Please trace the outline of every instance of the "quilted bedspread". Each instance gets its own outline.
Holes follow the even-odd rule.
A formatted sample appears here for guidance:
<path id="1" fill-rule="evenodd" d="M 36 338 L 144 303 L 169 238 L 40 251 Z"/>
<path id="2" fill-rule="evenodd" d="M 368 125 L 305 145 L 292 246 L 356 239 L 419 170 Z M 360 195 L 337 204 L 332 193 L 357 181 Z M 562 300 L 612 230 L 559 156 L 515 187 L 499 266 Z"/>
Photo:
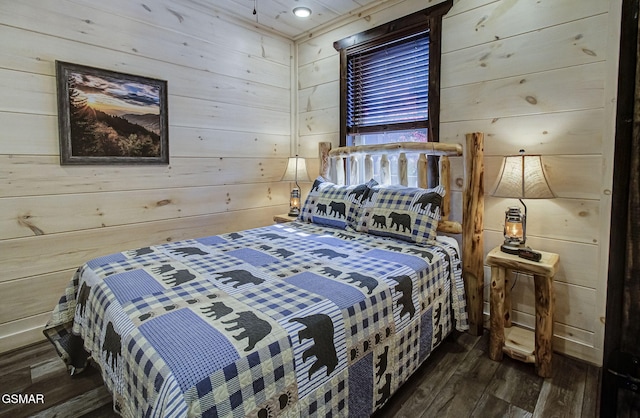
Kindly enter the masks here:
<path id="1" fill-rule="evenodd" d="M 460 261 L 454 240 L 443 238 L 429 246 L 296 222 L 127 251 L 91 260 L 78 270 L 51 316 L 45 331 L 72 373 L 83 370 L 89 360 L 99 365 L 108 388 L 113 393 L 115 409 L 126 417 L 241 416 L 367 416 L 383 405 L 451 330 L 468 328 Z"/>

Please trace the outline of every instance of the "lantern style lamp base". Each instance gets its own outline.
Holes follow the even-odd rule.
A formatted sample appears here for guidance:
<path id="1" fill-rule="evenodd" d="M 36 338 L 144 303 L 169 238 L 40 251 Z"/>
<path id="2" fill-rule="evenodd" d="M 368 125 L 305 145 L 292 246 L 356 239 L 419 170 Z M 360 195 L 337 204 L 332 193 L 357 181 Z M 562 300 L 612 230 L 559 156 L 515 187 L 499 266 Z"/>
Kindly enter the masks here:
<path id="1" fill-rule="evenodd" d="M 525 209 L 524 215 L 516 205 L 508 208 L 505 213 L 504 234 L 504 242 L 501 246 L 501 251 L 506 253 L 518 255 L 520 250 L 525 249 L 526 233 L 526 207 L 522 201 L 521 202 Z"/>
<path id="2" fill-rule="evenodd" d="M 300 215 L 300 209 L 296 208 L 291 208 L 287 216 L 296 217 Z"/>
<path id="3" fill-rule="evenodd" d="M 288 214 L 289 216 L 296 217 L 300 215 L 300 191 L 298 187 L 296 187 L 291 190 L 290 201 L 290 210 Z"/>
<path id="4" fill-rule="evenodd" d="M 502 244 L 500 248 L 502 252 L 517 255 L 519 254 L 519 251 L 524 249 L 527 247 L 523 244 L 516 244 L 504 242 L 506 243 Z"/>

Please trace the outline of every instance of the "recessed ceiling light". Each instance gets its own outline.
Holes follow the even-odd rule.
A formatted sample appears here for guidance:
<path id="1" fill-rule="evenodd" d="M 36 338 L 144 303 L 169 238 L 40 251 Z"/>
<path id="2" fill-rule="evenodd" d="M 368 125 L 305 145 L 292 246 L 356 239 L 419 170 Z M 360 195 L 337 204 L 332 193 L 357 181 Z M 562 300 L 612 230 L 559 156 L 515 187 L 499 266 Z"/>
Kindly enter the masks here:
<path id="1" fill-rule="evenodd" d="M 293 9 L 293 13 L 298 17 L 304 18 L 310 16 L 311 14 L 311 9 L 310 9 L 306 7 L 297 7 Z"/>

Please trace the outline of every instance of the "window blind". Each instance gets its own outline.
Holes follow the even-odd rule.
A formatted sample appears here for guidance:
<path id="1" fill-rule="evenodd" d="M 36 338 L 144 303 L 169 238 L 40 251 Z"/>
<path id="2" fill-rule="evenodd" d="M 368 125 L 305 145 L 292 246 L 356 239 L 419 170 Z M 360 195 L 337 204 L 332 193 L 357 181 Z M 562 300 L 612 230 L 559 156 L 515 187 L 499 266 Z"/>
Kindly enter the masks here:
<path id="1" fill-rule="evenodd" d="M 423 31 L 378 47 L 348 55 L 346 80 L 347 108 L 346 120 L 348 133 L 358 133 L 363 127 L 371 131 L 378 127 L 381 131 L 389 129 L 391 125 L 422 121 L 426 123 L 428 116 L 429 62 L 429 31 Z"/>

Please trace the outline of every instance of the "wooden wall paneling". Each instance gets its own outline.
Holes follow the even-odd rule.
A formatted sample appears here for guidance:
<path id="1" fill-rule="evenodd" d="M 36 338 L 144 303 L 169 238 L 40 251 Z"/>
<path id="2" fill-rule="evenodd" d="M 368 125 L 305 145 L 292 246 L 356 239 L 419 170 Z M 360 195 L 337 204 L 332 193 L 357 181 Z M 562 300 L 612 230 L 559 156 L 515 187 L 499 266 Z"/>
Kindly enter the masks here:
<path id="1" fill-rule="evenodd" d="M 305 89 L 316 86 L 325 84 L 338 82 L 338 90 L 339 88 L 339 84 L 338 79 L 339 75 L 337 71 L 340 61 L 338 53 L 334 49 L 334 53 L 324 59 L 315 61 L 305 65 L 299 66 L 298 76 L 298 86 L 299 90 Z M 333 105 L 338 106 L 340 102 L 334 102 Z M 331 48 L 333 48 L 330 43 Z"/>
<path id="2" fill-rule="evenodd" d="M 333 80 L 326 83 L 320 84 L 316 84 L 306 88 L 300 89 L 298 93 L 298 112 L 309 112 L 315 110 L 336 108 L 339 104 L 339 80 Z"/>
<path id="3" fill-rule="evenodd" d="M 451 11 L 453 13 L 443 20 L 443 29 L 446 34 L 443 38 L 442 45 L 444 53 L 507 38 L 530 32 L 536 32 L 542 29 L 608 12 L 608 2 L 597 0 L 584 0 L 580 2 L 580 7 L 576 7 L 575 0 L 559 0 L 551 2 L 539 2 L 531 3 L 524 1 L 493 1 L 483 0 L 483 4 L 473 3 L 476 7 L 463 13 L 457 13 L 455 4 Z"/>
<path id="4" fill-rule="evenodd" d="M 168 87 L 170 98 L 173 94 L 253 107 L 260 107 L 289 112 L 289 99 L 290 89 L 271 85 L 262 80 L 257 82 L 239 78 L 234 74 L 230 76 L 213 73 L 209 71 L 192 68 L 185 72 L 185 66 L 172 63 L 163 63 L 159 66 L 150 58 L 127 54 L 117 51 L 94 46 L 52 36 L 44 36 L 40 33 L 22 29 L 0 25 L 0 37 L 8 39 L 20 39 L 20 43 L 9 43 L 3 49 L 3 68 L 47 76 L 55 76 L 54 60 L 69 61 L 134 74 L 170 80 Z M 44 78 L 42 83 L 47 83 L 46 87 L 37 91 L 55 93 L 55 89 Z M 34 51 L 34 57 L 25 60 L 24 50 Z M 55 102 L 46 109 L 56 109 Z M 96 48 L 100 48 L 100 54 L 96 54 Z M 11 89 L 19 87 L 8 85 Z M 28 85 L 24 90 L 30 91 Z M 8 77 L 13 73 L 7 72 Z"/>
<path id="5" fill-rule="evenodd" d="M 556 195 L 564 198 L 585 199 L 599 200 L 602 195 L 602 189 L 601 184 L 604 173 L 603 166 L 603 157 L 599 155 L 546 155 L 542 157 L 544 166 L 549 179 L 549 184 Z"/>
<path id="6" fill-rule="evenodd" d="M 246 30 L 248 25 L 235 18 L 219 14 L 211 15 L 215 10 L 208 7 L 197 7 L 193 2 L 178 2 L 170 0 L 156 1 L 152 4 L 141 4 L 124 0 L 114 0 L 107 2 L 97 3 L 92 0 L 73 0 L 73 2 L 132 20 L 155 25 L 191 36 L 200 38 L 215 45 L 226 47 L 249 54 L 259 56 L 269 60 L 283 64 L 288 64 L 291 58 L 287 48 L 291 43 L 288 39 L 259 30 L 255 25 L 251 26 L 251 31 Z"/>
<path id="7" fill-rule="evenodd" d="M 556 346 L 558 340 L 571 341 L 576 346 L 583 345 L 581 346 L 593 348 L 596 344 L 595 337 L 595 333 L 567 325 L 555 321 L 554 326 L 555 342 L 554 340 L 555 351 L 563 352 L 563 345 Z M 520 317 L 528 316 L 529 315 L 517 312 L 515 316 L 523 323 L 530 320 L 534 322 L 534 316 L 532 315 L 526 321 Z M 567 353 L 568 355 L 580 358 L 580 356 L 577 356 Z"/>
<path id="8" fill-rule="evenodd" d="M 461 120 L 445 122 L 441 124 L 441 142 L 456 142 L 467 132 L 475 128 L 485 133 L 486 155 L 491 156 L 497 155 L 501 156 L 516 153 L 523 148 L 529 153 L 570 155 L 597 154 L 601 152 L 603 139 L 602 124 L 605 111 L 601 108 L 583 110 L 521 115 L 508 117 L 496 117 L 480 119 L 465 118 Z"/>
<path id="9" fill-rule="evenodd" d="M 3 302 L 0 306 L 0 313 L 1 323 L 5 323 L 40 314 L 50 312 L 57 303 L 63 293 L 65 288 L 72 278 L 78 266 L 77 267 L 45 274 L 37 276 L 2 282 L 0 284 L 0 292 L 3 296 Z M 42 292 L 42 289 L 50 289 L 46 292 Z M 39 297 L 32 297 L 37 294 Z"/>
<path id="10" fill-rule="evenodd" d="M 332 132 L 308 135 L 305 135 L 299 139 L 299 155 L 308 157 L 307 164 L 315 164 L 314 158 L 317 158 L 318 148 L 319 144 L 323 142 L 330 142 L 334 148 L 335 147 L 339 146 L 338 138 L 339 134 L 337 130 Z"/>
<path id="11" fill-rule="evenodd" d="M 59 144 L 57 132 L 58 128 L 58 120 L 57 115 L 45 115 L 37 114 L 0 111 L 0 126 L 2 126 L 3 134 L 0 138 L 0 143 L 2 146 L 3 153 L 9 154 L 50 155 L 55 155 L 59 154 Z M 0 171 L 4 170 L 0 165 Z"/>
<path id="12" fill-rule="evenodd" d="M 441 120 L 444 122 L 456 120 L 481 119 L 574 110 L 600 108 L 603 103 L 604 83 L 603 76 L 605 68 L 601 62 L 521 76 L 516 76 L 498 80 L 476 83 L 442 89 L 441 112 Z"/>
<path id="13" fill-rule="evenodd" d="M 287 204 L 289 199 L 289 184 L 284 182 L 277 183 L 262 183 L 141 190 L 52 195 L 25 197 L 8 199 L 0 197 L 0 240 L 107 227 L 145 222 L 197 216 L 244 209 L 248 207 L 258 207 L 267 208 L 275 204 Z M 68 208 L 73 208 L 71 217 Z"/>
<path id="14" fill-rule="evenodd" d="M 99 10 L 59 0 L 54 3 L 40 4 L 36 2 L 4 3 L 0 4 L 0 23 L 48 34 L 65 39 L 70 39 L 100 47 L 108 47 L 124 53 L 136 55 L 181 65 L 188 68 L 198 69 L 233 77 L 241 73 L 246 80 L 266 83 L 284 88 L 290 88 L 289 66 L 264 59 L 259 55 L 251 55 L 228 48 L 224 45 L 213 45 L 205 40 L 167 30 L 157 30 L 156 26 L 138 22 L 132 24 L 128 19 L 116 18 Z M 30 7 L 37 7 L 39 14 L 30 13 Z M 105 39 L 110 40 L 105 45 Z M 260 71 L 253 70 L 260 67 Z"/>
<path id="15" fill-rule="evenodd" d="M 42 331 L 46 323 L 50 317 L 50 312 L 49 312 L 22 318 L 18 320 L 0 324 L 0 352 L 4 353 L 45 339 L 44 335 Z"/>
<path id="16" fill-rule="evenodd" d="M 521 74 L 527 74 L 591 63 L 605 60 L 607 21 L 607 15 L 603 14 L 523 34 L 519 36 L 495 39 L 487 43 L 442 54 L 442 66 L 448 70 L 442 73 L 442 88 L 471 83 L 499 79 Z"/>
<path id="17" fill-rule="evenodd" d="M 34 113 L 42 115 L 57 115 L 56 109 L 57 103 L 55 84 L 55 78 L 50 76 L 44 76 L 12 70 L 0 69 L 0 88 L 4 92 L 0 97 L 0 111 L 7 111 L 19 113 Z"/>
<path id="18" fill-rule="evenodd" d="M 303 136 L 310 134 L 325 134 L 337 132 L 336 127 L 338 126 L 339 114 L 333 109 L 323 109 L 315 111 L 307 112 L 300 114 L 300 123 L 298 135 Z"/>
<path id="19" fill-rule="evenodd" d="M 291 139 L 289 134 L 280 134 L 262 133 L 247 131 L 237 131 L 223 130 L 212 127 L 197 127 L 175 126 L 170 128 L 170 138 L 178 140 L 172 141 L 171 152 L 172 157 L 197 157 L 266 158 L 288 158 L 290 154 L 290 143 Z M 273 163 L 277 160 L 269 160 Z"/>
<path id="20" fill-rule="evenodd" d="M 251 132 L 285 135 L 290 132 L 290 113 L 261 108 L 253 108 L 249 113 L 246 106 L 230 104 L 223 105 L 207 100 L 174 96 L 170 102 L 169 117 L 169 125 L 174 126 L 185 126 L 205 128 L 213 126 L 217 129 L 242 131 L 247 129 Z"/>
<path id="21" fill-rule="evenodd" d="M 592 316 L 591 312 L 595 303 L 595 289 L 577 286 L 561 282 L 554 282 L 554 288 L 556 295 L 556 300 L 554 317 L 554 321 L 560 323 L 569 324 L 573 327 L 591 332 L 595 332 L 596 324 Z M 511 292 L 512 304 L 512 309 L 534 316 L 535 314 L 535 307 L 533 303 L 535 297 L 533 277 L 523 274 L 519 274 L 516 280 L 514 274 L 511 279 L 515 280 L 515 284 Z"/>
<path id="22" fill-rule="evenodd" d="M 172 158 L 170 166 L 60 166 L 58 156 L 28 156 L 0 155 L 0 175 L 7 182 L 0 182 L 0 196 L 9 197 L 57 194 L 69 194 L 114 191 L 139 190 L 238 184 L 272 182 L 279 182 L 286 167 L 286 158 L 275 159 L 241 158 Z"/>

